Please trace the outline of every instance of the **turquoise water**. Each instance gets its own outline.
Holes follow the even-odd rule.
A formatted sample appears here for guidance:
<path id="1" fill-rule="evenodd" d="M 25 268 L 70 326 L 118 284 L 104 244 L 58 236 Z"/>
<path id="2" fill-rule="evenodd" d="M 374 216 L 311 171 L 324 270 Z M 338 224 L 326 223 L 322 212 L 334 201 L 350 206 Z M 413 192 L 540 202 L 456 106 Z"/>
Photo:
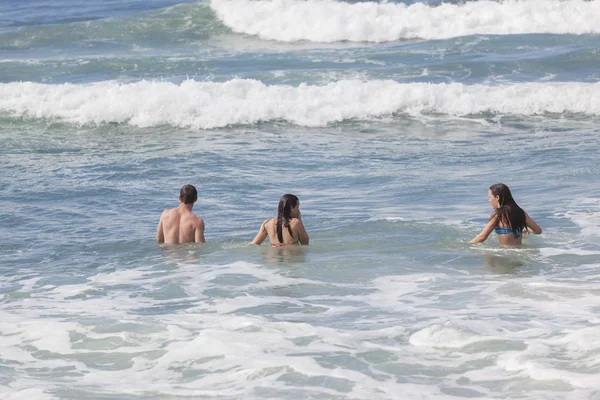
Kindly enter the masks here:
<path id="1" fill-rule="evenodd" d="M 593 399 L 600 397 L 598 357 L 600 349 L 600 231 L 599 134 L 600 110 L 598 1 L 449 2 L 363 3 L 273 1 L 153 2 L 88 2 L 62 2 L 8 2 L 0 7 L 0 344 L 0 397 L 8 399 L 122 399 L 215 398 L 339 399 L 456 398 Z M 509 184 L 518 203 L 545 229 L 541 236 L 527 237 L 520 249 L 498 248 L 494 235 L 484 245 L 467 245 L 490 217 L 487 188 L 498 181 Z M 160 211 L 177 205 L 178 189 L 188 182 L 199 188 L 199 201 L 193 210 L 205 219 L 207 244 L 166 247 L 153 243 Z M 278 198 L 287 191 L 299 195 L 311 246 L 295 249 L 248 246 L 263 220 L 275 215 Z"/>

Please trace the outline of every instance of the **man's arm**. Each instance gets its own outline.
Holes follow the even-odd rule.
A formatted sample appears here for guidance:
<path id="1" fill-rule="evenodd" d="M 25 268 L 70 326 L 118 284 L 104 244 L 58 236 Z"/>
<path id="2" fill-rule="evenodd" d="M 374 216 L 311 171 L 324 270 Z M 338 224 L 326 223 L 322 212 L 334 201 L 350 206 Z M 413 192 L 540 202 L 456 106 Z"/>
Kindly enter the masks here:
<path id="1" fill-rule="evenodd" d="M 204 221 L 200 218 L 196 226 L 195 231 L 195 240 L 193 240 L 197 243 L 205 243 L 205 239 L 204 235 L 205 225 Z"/>
<path id="2" fill-rule="evenodd" d="M 164 211 L 162 215 L 161 215 L 157 229 L 156 236 L 156 241 L 163 244 L 164 240 L 163 223 L 163 219 Z"/>

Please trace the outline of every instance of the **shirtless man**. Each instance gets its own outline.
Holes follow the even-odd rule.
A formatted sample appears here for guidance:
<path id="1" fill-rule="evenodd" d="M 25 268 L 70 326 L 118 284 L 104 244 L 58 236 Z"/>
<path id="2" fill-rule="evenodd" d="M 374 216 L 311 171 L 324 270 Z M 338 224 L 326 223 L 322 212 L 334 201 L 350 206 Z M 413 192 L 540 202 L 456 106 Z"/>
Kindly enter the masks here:
<path id="1" fill-rule="evenodd" d="M 195 187 L 191 185 L 184 185 L 180 192 L 179 198 L 180 204 L 177 208 L 164 210 L 161 215 L 156 234 L 157 242 L 171 244 L 176 244 L 192 242 L 201 243 L 205 242 L 204 232 L 205 226 L 204 221 L 192 213 L 193 204 L 197 201 L 197 191 Z"/>

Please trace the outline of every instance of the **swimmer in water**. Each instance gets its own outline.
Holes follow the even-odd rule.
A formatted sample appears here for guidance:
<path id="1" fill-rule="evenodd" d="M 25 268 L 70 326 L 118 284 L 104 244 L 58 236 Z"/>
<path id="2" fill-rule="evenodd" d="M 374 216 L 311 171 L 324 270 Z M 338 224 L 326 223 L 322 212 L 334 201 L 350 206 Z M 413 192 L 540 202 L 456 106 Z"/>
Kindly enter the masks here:
<path id="1" fill-rule="evenodd" d="M 196 188 L 191 185 L 184 185 L 181 189 L 179 197 L 180 205 L 176 208 L 165 210 L 161 215 L 157 229 L 156 236 L 157 243 L 176 244 L 193 242 L 200 243 L 205 243 L 204 233 L 205 225 L 203 220 L 192 213 L 193 207 L 198 198 Z"/>
<path id="2" fill-rule="evenodd" d="M 513 246 L 522 245 L 523 233 L 530 233 L 541 234 L 542 230 L 536 222 L 532 220 L 526 212 L 517 205 L 513 198 L 509 188 L 505 184 L 499 183 L 491 186 L 488 191 L 488 200 L 494 210 L 488 223 L 478 236 L 472 239 L 469 243 L 483 243 L 494 230 L 498 236 L 498 241 L 501 246 Z"/>
<path id="3" fill-rule="evenodd" d="M 268 236 L 272 247 L 305 245 L 309 245 L 309 237 L 306 231 L 301 218 L 301 213 L 299 209 L 300 203 L 298 198 L 292 194 L 285 194 L 280 198 L 277 217 L 265 220 L 261 227 L 254 240 L 250 243 L 260 245 Z"/>

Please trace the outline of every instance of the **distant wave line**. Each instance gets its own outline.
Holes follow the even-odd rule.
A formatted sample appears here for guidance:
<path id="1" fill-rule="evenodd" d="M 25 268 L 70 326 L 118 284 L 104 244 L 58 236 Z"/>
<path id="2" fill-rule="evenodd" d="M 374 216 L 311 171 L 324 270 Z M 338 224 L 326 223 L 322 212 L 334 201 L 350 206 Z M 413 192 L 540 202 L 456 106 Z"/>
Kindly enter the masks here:
<path id="1" fill-rule="evenodd" d="M 535 0 L 475 1 L 462 4 L 443 3 L 434 7 L 423 3 L 406 4 L 368 2 L 350 3 L 327 0 L 210 0 L 210 6 L 221 21 L 235 33 L 255 35 L 263 39 L 290 42 L 296 41 L 331 42 L 345 41 L 362 42 L 385 42 L 406 39 L 443 39 L 460 36 L 479 34 L 501 35 L 542 33 L 553 34 L 600 34 L 600 0 L 589 1 L 581 0 Z"/>

